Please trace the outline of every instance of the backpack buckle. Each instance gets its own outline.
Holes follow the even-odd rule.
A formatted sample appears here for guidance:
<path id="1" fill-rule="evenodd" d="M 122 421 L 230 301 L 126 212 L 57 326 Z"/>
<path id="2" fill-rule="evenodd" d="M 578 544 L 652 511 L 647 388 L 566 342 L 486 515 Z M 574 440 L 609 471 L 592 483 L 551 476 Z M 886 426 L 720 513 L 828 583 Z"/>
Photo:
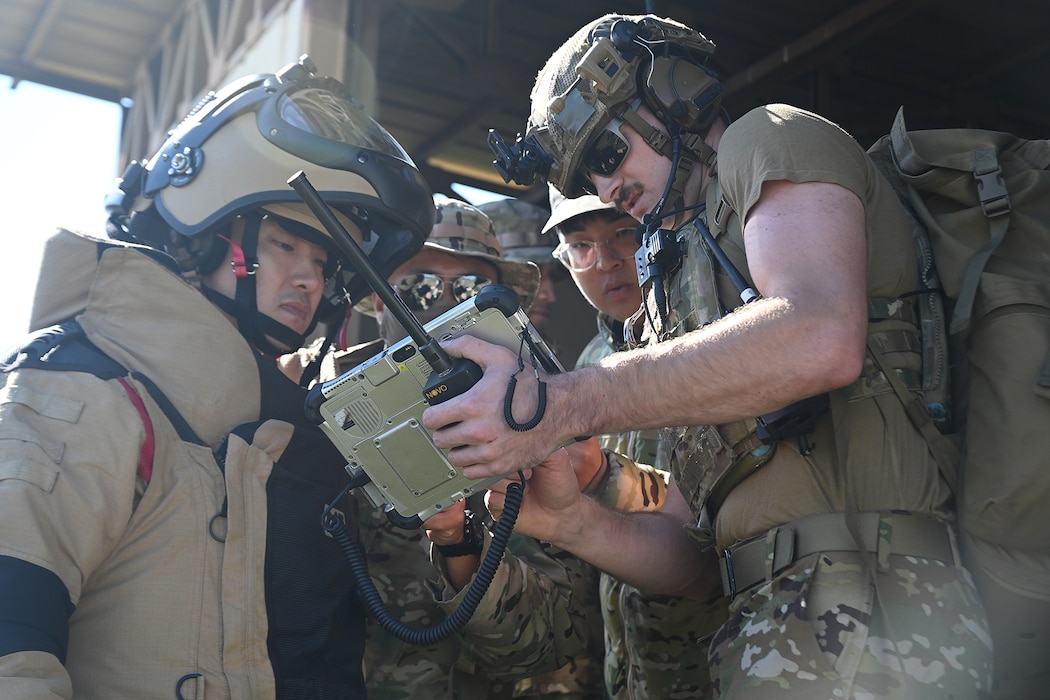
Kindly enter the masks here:
<path id="1" fill-rule="evenodd" d="M 973 153 L 974 172 L 981 208 L 987 219 L 1008 214 L 1011 209 L 1008 193 L 1002 174 L 1002 170 L 997 160 L 994 149 L 979 149 Z"/>

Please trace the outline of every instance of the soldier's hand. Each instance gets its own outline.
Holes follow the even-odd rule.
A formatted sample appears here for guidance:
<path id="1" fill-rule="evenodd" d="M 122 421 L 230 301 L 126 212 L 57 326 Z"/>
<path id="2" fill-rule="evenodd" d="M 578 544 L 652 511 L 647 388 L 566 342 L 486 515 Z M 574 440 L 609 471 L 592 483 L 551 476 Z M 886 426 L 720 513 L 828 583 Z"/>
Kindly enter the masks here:
<path id="1" fill-rule="evenodd" d="M 560 444 L 556 422 L 546 418 L 533 430 L 517 432 L 509 427 L 504 416 L 504 400 L 511 378 L 519 368 L 517 355 L 506 348 L 469 336 L 460 336 L 443 345 L 451 356 L 470 358 L 483 369 L 483 378 L 466 393 L 425 410 L 422 417 L 424 426 L 435 431 L 433 437 L 436 447 L 449 450 L 449 461 L 463 469 L 464 475 L 472 479 L 509 475 L 543 461 Z M 524 424 L 536 414 L 538 402 L 538 383 L 531 366 L 526 365 L 526 370 L 517 374 L 512 411 L 515 420 Z"/>
<path id="2" fill-rule="evenodd" d="M 579 506 L 582 496 L 576 473 L 567 450 L 559 449 L 531 470 L 531 475 L 527 475 L 524 497 L 515 526 L 515 531 L 545 541 L 554 542 L 563 528 L 576 526 L 579 514 Z M 506 492 L 510 483 L 521 483 L 516 477 L 511 477 L 492 484 L 486 496 L 486 504 L 494 519 L 503 513 L 506 502 Z"/>
<path id="3" fill-rule="evenodd" d="M 435 544 L 443 546 L 461 543 L 464 539 L 464 516 L 466 501 L 462 500 L 448 508 L 432 516 L 423 523 L 427 537 Z"/>

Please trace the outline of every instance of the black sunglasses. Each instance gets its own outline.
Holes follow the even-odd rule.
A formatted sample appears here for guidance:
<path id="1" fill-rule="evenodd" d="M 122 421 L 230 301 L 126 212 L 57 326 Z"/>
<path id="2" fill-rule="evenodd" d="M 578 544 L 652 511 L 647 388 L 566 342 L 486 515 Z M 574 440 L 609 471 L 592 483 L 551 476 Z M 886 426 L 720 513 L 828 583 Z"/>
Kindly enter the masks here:
<path id="1" fill-rule="evenodd" d="M 407 275 L 394 285 L 394 289 L 412 311 L 427 311 L 434 307 L 443 296 L 446 284 L 451 285 L 453 298 L 460 303 L 476 296 L 482 287 L 492 283 L 493 281 L 479 275 L 462 275 L 452 279 L 446 279 L 429 271 Z"/>
<path id="2" fill-rule="evenodd" d="M 618 119 L 613 119 L 592 142 L 588 147 L 581 160 L 581 166 L 586 172 L 605 177 L 613 175 L 621 166 L 630 151 L 629 143 L 620 130 L 622 121 Z"/>

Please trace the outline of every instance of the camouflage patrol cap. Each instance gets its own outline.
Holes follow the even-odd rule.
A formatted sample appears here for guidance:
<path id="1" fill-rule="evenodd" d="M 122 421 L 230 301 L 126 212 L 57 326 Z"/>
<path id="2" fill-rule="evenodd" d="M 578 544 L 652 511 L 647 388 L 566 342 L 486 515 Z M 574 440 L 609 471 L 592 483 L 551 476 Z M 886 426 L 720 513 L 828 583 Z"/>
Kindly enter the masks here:
<path id="1" fill-rule="evenodd" d="M 500 278 L 495 281 L 514 290 L 520 300 L 522 309 L 528 309 L 534 299 L 540 285 L 540 270 L 534 263 L 507 259 L 489 217 L 477 208 L 463 201 L 435 196 L 436 219 L 422 249 L 431 249 L 454 255 L 480 258 L 496 267 Z M 354 307 L 360 312 L 369 315 L 375 314 L 370 295 Z"/>
<path id="2" fill-rule="evenodd" d="M 490 218 L 507 259 L 518 261 L 529 261 L 539 264 L 546 264 L 552 262 L 552 253 L 558 241 L 552 236 L 545 233 L 544 224 L 548 218 L 548 213 L 544 208 L 522 200 L 509 198 L 479 205 L 478 208 Z"/>

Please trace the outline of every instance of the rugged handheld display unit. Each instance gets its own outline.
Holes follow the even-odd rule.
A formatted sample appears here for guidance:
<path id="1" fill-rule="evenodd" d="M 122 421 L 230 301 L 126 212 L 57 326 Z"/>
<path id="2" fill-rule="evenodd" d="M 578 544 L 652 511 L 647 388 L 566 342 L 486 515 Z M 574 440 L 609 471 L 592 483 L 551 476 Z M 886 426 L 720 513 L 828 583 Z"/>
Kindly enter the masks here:
<path id="1" fill-rule="evenodd" d="M 362 488 L 373 505 L 386 509 L 393 521 L 396 517 L 390 509 L 406 519 L 425 519 L 498 479 L 468 480 L 434 444 L 430 433 L 421 424 L 421 414 L 428 404 L 446 398 L 445 394 L 467 390 L 439 382 L 427 389 L 434 371 L 411 338 L 406 338 L 337 378 L 316 386 L 308 400 L 308 409 L 320 422 L 320 427 L 348 460 L 347 470 L 354 476 L 363 469 L 371 481 Z M 466 334 L 519 351 L 533 354 L 547 373 L 562 371 L 557 359 L 532 327 L 513 290 L 500 285 L 488 285 L 474 298 L 462 303 L 425 325 L 426 332 L 439 341 Z"/>
<path id="2" fill-rule="evenodd" d="M 379 277 L 357 245 L 313 189 L 301 172 L 289 181 L 311 209 L 410 335 L 339 377 L 314 386 L 307 397 L 306 410 L 348 461 L 347 469 L 374 506 L 384 509 L 392 523 L 408 528 L 419 526 L 424 520 L 501 478 L 469 480 L 433 442 L 432 435 L 422 424 L 421 417 L 425 408 L 453 397 L 469 389 L 481 376 L 480 368 L 469 360 L 448 357 L 438 342 L 466 334 L 507 347 L 548 374 L 564 371 L 553 352 L 529 321 L 512 289 L 496 284 L 485 286 L 477 295 L 422 326 L 388 284 Z"/>

